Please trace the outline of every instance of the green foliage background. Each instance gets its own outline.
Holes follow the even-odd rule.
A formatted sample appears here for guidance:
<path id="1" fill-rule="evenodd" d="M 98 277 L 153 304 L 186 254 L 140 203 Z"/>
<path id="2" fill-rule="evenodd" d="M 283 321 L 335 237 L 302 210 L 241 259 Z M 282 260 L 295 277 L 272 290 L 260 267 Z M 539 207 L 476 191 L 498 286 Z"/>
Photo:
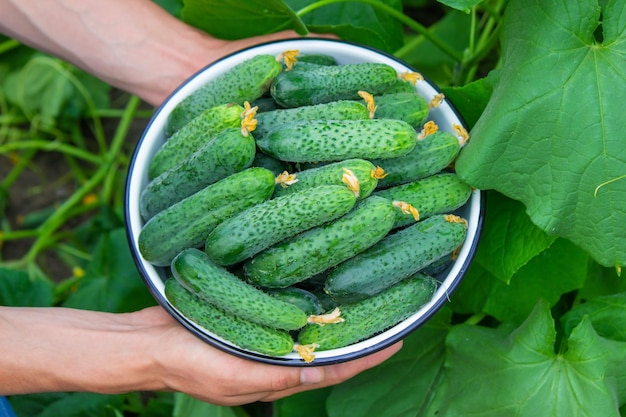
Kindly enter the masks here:
<path id="1" fill-rule="evenodd" d="M 291 28 L 301 33 L 334 33 L 346 40 L 372 46 L 399 57 L 439 84 L 470 126 L 471 140 L 458 157 L 457 171 L 469 184 L 486 191 L 486 219 L 475 259 L 462 284 L 439 315 L 406 339 L 402 350 L 385 363 L 335 387 L 295 395 L 272 403 L 269 411 L 274 417 L 445 416 L 621 416 L 626 398 L 626 286 L 619 274 L 626 261 L 626 162 L 622 100 L 626 95 L 626 17 L 624 0 L 566 2 L 554 0 L 424 0 L 310 1 L 158 0 L 159 4 L 177 17 L 218 37 L 236 39 Z M 123 184 L 134 137 L 130 126 L 144 123 L 149 114 L 135 97 L 121 96 L 112 101 L 109 87 L 62 61 L 40 54 L 6 38 L 0 40 L 0 159 L 14 164 L 0 184 L 3 246 L 28 240 L 28 248 L 20 259 L 3 259 L 0 268 L 0 305 L 61 305 L 114 312 L 131 311 L 154 303 L 134 269 L 123 231 L 122 202 Z M 157 393 L 110 396 L 68 393 L 11 397 L 19 416 L 268 416 L 268 406 L 219 407 L 201 403 L 182 394 Z M 72 193 L 53 207 L 24 214 L 19 223 L 6 216 L 17 179 L 33 170 L 37 156 L 57 152 L 65 163 Z M 74 273 L 52 277 L 46 269 L 44 258 L 51 252 Z"/>

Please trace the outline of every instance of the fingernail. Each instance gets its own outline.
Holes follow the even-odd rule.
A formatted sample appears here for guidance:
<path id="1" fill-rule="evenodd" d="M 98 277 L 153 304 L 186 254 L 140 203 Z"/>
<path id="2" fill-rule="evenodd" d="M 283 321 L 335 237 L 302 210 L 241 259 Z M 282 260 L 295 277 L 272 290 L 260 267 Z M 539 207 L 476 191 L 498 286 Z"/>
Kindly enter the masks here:
<path id="1" fill-rule="evenodd" d="M 311 367 L 309 368 L 304 368 L 301 370 L 300 377 L 301 382 L 303 385 L 314 384 L 323 381 L 324 373 L 322 369 L 315 367 Z"/>

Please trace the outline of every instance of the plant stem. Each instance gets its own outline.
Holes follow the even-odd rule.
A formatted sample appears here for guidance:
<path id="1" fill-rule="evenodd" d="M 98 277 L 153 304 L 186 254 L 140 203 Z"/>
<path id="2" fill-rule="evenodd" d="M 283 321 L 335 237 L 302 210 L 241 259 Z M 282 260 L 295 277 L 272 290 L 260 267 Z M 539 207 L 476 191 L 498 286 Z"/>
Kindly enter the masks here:
<path id="1" fill-rule="evenodd" d="M 119 152 L 125 141 L 126 136 L 135 111 L 140 102 L 139 98 L 135 96 L 131 96 L 115 133 L 110 147 L 106 156 L 93 176 L 69 197 L 38 229 L 39 235 L 37 239 L 23 258 L 24 262 L 29 263 L 33 263 L 42 249 L 46 247 L 53 233 L 67 221 L 67 216 L 73 207 L 81 203 L 82 199 L 98 185 L 102 182 L 109 172 L 115 161 Z"/>
<path id="2" fill-rule="evenodd" d="M 405 25 L 409 28 L 422 35 L 450 57 L 457 61 L 462 61 L 463 56 L 440 39 L 432 34 L 428 29 L 402 12 L 397 10 L 382 2 L 377 0 L 321 0 L 304 7 L 295 13 L 300 17 L 317 9 L 331 4 L 353 2 L 368 4 L 385 12 Z"/>
<path id="3" fill-rule="evenodd" d="M 470 317 L 465 321 L 465 324 L 474 325 L 476 325 L 486 317 L 486 314 L 482 312 L 478 313 L 476 313 Z"/>
<path id="4" fill-rule="evenodd" d="M 24 140 L 26 141 L 13 142 L 2 145 L 0 145 L 0 153 L 8 152 L 27 149 L 36 151 L 59 152 L 64 154 L 71 155 L 84 160 L 95 164 L 99 164 L 102 162 L 102 158 L 94 155 L 91 153 L 76 147 L 55 141 L 39 140 Z"/>

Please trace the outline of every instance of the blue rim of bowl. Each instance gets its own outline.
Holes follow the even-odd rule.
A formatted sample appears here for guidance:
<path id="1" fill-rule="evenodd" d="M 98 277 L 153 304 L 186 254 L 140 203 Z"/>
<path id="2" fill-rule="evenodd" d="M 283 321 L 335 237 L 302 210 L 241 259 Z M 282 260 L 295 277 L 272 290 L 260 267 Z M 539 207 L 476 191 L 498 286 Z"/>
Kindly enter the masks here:
<path id="1" fill-rule="evenodd" d="M 173 91 L 167 98 L 155 111 L 145 128 L 135 147 L 130 161 L 125 184 L 125 219 L 126 235 L 134 262 L 146 287 L 158 304 L 183 326 L 203 341 L 220 350 L 234 355 L 238 357 L 267 364 L 300 367 L 330 365 L 349 361 L 375 353 L 398 342 L 420 327 L 433 316 L 448 302 L 448 298 L 456 289 L 465 275 L 474 257 L 483 226 L 485 206 L 485 194 L 478 190 L 474 191 L 479 193 L 479 206 L 475 233 L 469 247 L 469 251 L 457 274 L 449 285 L 445 297 L 441 297 L 434 302 L 426 312 L 408 326 L 382 341 L 357 351 L 330 357 L 319 358 L 310 364 L 296 358 L 273 357 L 236 347 L 218 340 L 207 334 L 200 331 L 198 327 L 172 307 L 165 297 L 158 291 L 141 261 L 142 257 L 135 245 L 129 222 L 131 215 L 129 210 L 130 200 L 129 187 L 134 166 L 143 142 L 152 124 L 162 110 L 165 104 L 192 80 L 215 64 L 241 52 L 268 45 L 288 43 L 295 41 L 301 42 L 314 41 L 335 42 L 341 44 L 346 44 L 367 50 L 384 56 L 415 71 L 413 67 L 394 56 L 376 48 L 348 41 L 311 37 L 286 39 L 261 43 L 239 50 L 227 55 L 197 71 Z M 461 115 L 452 102 L 445 100 L 450 108 L 466 130 L 467 126 Z M 425 77 L 425 81 L 438 92 L 442 92 L 438 86 Z"/>

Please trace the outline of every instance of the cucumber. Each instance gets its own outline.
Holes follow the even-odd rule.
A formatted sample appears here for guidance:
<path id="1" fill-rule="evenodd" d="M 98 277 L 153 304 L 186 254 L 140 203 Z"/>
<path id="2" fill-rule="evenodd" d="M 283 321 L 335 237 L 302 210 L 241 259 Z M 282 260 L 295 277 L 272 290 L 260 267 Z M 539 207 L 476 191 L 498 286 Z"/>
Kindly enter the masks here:
<path id="1" fill-rule="evenodd" d="M 375 195 L 395 201 L 401 201 L 411 205 L 419 212 L 419 219 L 425 219 L 435 214 L 443 214 L 452 212 L 466 203 L 472 192 L 472 188 L 458 177 L 456 173 L 443 172 L 406 184 L 398 185 L 387 189 L 375 191 Z M 394 224 L 394 228 L 405 226 L 414 222 L 415 220 L 412 214 L 396 209 L 396 220 Z"/>
<path id="2" fill-rule="evenodd" d="M 343 176 L 352 174 L 357 178 L 359 187 L 357 198 L 363 199 L 370 195 L 376 188 L 379 179 L 385 174 L 369 161 L 362 159 L 348 159 L 346 160 L 327 164 L 319 167 L 308 169 L 289 175 L 278 175 L 274 197 L 281 196 L 316 186 L 334 184 L 340 185 L 346 181 Z M 285 177 L 289 178 L 286 182 L 280 179 Z"/>
<path id="3" fill-rule="evenodd" d="M 241 62 L 207 83 L 192 93 L 175 106 L 169 116 L 165 132 L 168 137 L 206 109 L 219 105 L 233 103 L 243 105 L 245 101 L 251 102 L 267 94 L 270 86 L 274 80 L 282 71 L 282 65 L 273 55 L 260 54 Z"/>
<path id="4" fill-rule="evenodd" d="M 308 315 L 319 315 L 324 311 L 320 300 L 312 292 L 296 287 L 288 287 L 282 288 L 267 289 L 266 292 L 272 296 L 284 301 L 295 305 L 302 310 Z"/>
<path id="5" fill-rule="evenodd" d="M 148 175 L 149 179 L 153 179 L 164 172 L 180 163 L 212 139 L 224 129 L 237 127 L 241 125 L 241 116 L 244 111 L 244 107 L 234 104 L 226 104 L 209 108 L 193 119 L 170 137 L 156 153 L 150 163 L 148 169 Z"/>
<path id="6" fill-rule="evenodd" d="M 285 162 L 272 157 L 262 152 L 256 152 L 252 165 L 254 167 L 262 167 L 267 169 L 273 172 L 276 178 L 282 173 L 291 169 L 291 165 Z"/>
<path id="7" fill-rule="evenodd" d="M 254 160 L 256 149 L 254 138 L 250 135 L 244 136 L 239 128 L 229 128 L 224 130 L 180 164 L 166 171 L 147 184 L 140 197 L 140 213 L 146 221 L 159 212 L 213 183 L 234 173 L 249 167 Z"/>
<path id="8" fill-rule="evenodd" d="M 302 162 L 339 161 L 352 158 L 373 159 L 395 158 L 407 154 L 415 147 L 417 140 L 417 133 L 411 125 L 403 121 L 387 119 L 366 119 L 364 120 L 346 120 L 308 121 L 280 126 L 260 138 L 256 142 L 260 150 L 278 159 L 291 162 Z"/>
<path id="9" fill-rule="evenodd" d="M 330 55 L 317 53 L 318 54 L 302 54 L 297 57 L 298 63 L 307 63 L 321 65 L 338 65 L 336 58 Z"/>
<path id="10" fill-rule="evenodd" d="M 304 326 L 307 321 L 307 314 L 296 306 L 278 299 L 243 281 L 224 268 L 213 263 L 203 251 L 193 248 L 188 248 L 179 253 L 172 261 L 171 268 L 174 278 L 184 287 L 199 297 L 223 311 L 249 321 L 274 328 L 286 330 L 296 330 Z"/>
<path id="11" fill-rule="evenodd" d="M 255 139 L 259 139 L 278 126 L 295 122 L 311 120 L 348 120 L 365 119 L 369 118 L 369 113 L 366 107 L 359 102 L 346 100 L 341 100 L 333 102 L 287 109 L 279 109 L 258 114 L 256 115 L 257 125 L 254 134 Z"/>
<path id="12" fill-rule="evenodd" d="M 410 92 L 392 93 L 374 96 L 374 103 L 376 107 L 374 117 L 378 119 L 395 119 L 402 120 L 412 125 L 415 129 L 419 129 L 427 120 L 429 113 L 428 101 L 414 91 Z"/>
<path id="13" fill-rule="evenodd" d="M 397 78 L 394 83 L 388 86 L 381 94 L 382 95 L 398 93 L 415 93 L 416 89 L 415 84 L 409 81 L 405 80 L 401 78 Z"/>
<path id="14" fill-rule="evenodd" d="M 403 156 L 396 158 L 380 160 L 376 159 L 372 160 L 373 163 L 382 167 L 387 175 L 383 178 L 379 180 L 378 187 L 383 188 L 410 182 L 433 175 L 441 171 L 447 167 L 454 161 L 458 154 L 460 149 L 460 142 L 455 136 L 448 132 L 438 130 L 422 139 L 418 139 L 415 146 L 410 152 Z"/>
<path id="15" fill-rule="evenodd" d="M 396 82 L 397 76 L 396 70 L 389 65 L 382 63 L 354 63 L 339 65 L 307 65 L 305 69 L 290 71 L 284 71 L 276 77 L 270 88 L 270 94 L 280 106 L 290 108 L 341 100 L 359 100 L 358 91 L 363 90 L 375 95 L 382 93 L 390 86 Z"/>
<path id="16" fill-rule="evenodd" d="M 351 303 L 374 295 L 416 273 L 426 266 L 457 249 L 463 242 L 466 236 L 467 222 L 455 216 L 441 215 L 436 215 L 389 235 L 368 249 L 340 264 L 328 274 L 324 290 L 339 303 Z"/>
<path id="17" fill-rule="evenodd" d="M 294 343 L 290 334 L 286 331 L 260 325 L 222 311 L 198 297 L 186 289 L 172 277 L 165 281 L 165 295 L 169 302 L 186 318 L 197 325 L 242 349 L 272 356 L 282 356 L 292 352 Z"/>
<path id="18" fill-rule="evenodd" d="M 232 265 L 251 257 L 282 240 L 337 218 L 350 211 L 356 202 L 356 198 L 353 192 L 347 186 L 331 185 L 312 188 L 266 201 L 249 208 L 223 222 L 212 231 L 206 239 L 205 250 L 212 260 L 218 264 L 227 266 Z"/>
<path id="19" fill-rule="evenodd" d="M 343 322 L 321 326 L 314 324 L 308 324 L 298 333 L 298 343 L 302 345 L 317 345 L 316 350 L 320 351 L 344 347 L 370 337 L 391 327 L 414 314 L 423 306 L 431 300 L 437 287 L 437 282 L 431 277 L 421 273 L 417 273 L 381 292 L 368 298 L 352 304 L 339 305 Z"/>
<path id="20" fill-rule="evenodd" d="M 142 228 L 138 238 L 138 247 L 144 259 L 158 266 L 167 266 L 178 253 L 187 247 L 202 247 L 208 235 L 219 223 L 236 213 L 268 199 L 272 196 L 274 187 L 274 176 L 272 172 L 266 169 L 253 167 L 231 175 L 210 185 L 157 214 L 148 221 Z"/>
<path id="21" fill-rule="evenodd" d="M 258 286 L 265 287 L 286 287 L 305 280 L 352 257 L 373 245 L 387 235 L 394 223 L 394 208 L 390 200 L 373 196 L 358 203 L 352 211 L 338 219 L 307 231 L 284 241 L 260 253 L 244 263 L 244 272 L 249 281 Z"/>

